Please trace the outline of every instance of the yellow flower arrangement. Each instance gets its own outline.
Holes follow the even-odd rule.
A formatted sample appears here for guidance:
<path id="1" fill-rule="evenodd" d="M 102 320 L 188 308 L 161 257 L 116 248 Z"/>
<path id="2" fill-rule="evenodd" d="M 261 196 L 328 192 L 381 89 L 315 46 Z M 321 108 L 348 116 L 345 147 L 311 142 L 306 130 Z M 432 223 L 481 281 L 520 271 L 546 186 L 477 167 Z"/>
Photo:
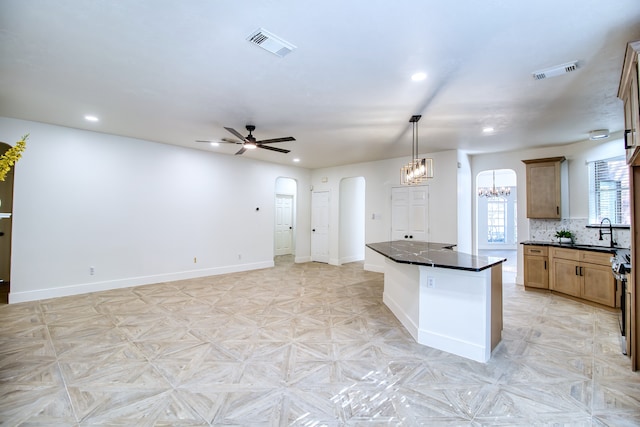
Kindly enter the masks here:
<path id="1" fill-rule="evenodd" d="M 21 139 L 21 140 L 17 142 L 15 146 L 7 150 L 0 158 L 0 181 L 5 181 L 6 176 L 9 171 L 14 164 L 21 158 L 22 153 L 26 147 L 26 140 L 29 136 L 29 134 L 25 134 Z"/>

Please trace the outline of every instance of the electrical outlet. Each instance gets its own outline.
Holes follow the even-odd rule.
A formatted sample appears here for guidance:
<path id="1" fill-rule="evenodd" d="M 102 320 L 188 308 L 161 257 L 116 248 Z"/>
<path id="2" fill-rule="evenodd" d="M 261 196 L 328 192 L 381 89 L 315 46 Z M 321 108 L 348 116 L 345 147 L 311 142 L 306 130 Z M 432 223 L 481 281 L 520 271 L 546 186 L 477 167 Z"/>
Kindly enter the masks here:
<path id="1" fill-rule="evenodd" d="M 428 277 L 427 280 L 427 288 L 435 288 L 435 278 L 433 277 Z"/>
<path id="2" fill-rule="evenodd" d="M 89 273 L 90 275 L 94 275 L 95 273 L 95 268 L 92 266 L 90 266 L 89 269 Z"/>

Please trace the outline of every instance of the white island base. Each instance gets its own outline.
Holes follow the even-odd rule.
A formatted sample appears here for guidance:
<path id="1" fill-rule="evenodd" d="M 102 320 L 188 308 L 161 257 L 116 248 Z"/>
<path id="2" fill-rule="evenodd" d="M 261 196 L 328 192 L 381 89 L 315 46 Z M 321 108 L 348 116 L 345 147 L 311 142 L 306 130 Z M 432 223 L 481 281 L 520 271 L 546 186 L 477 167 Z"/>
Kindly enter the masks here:
<path id="1" fill-rule="evenodd" d="M 473 271 L 398 263 L 385 257 L 384 291 L 383 301 L 418 343 L 483 363 L 489 360 L 493 349 L 501 341 L 502 325 L 502 263 L 479 271 Z"/>

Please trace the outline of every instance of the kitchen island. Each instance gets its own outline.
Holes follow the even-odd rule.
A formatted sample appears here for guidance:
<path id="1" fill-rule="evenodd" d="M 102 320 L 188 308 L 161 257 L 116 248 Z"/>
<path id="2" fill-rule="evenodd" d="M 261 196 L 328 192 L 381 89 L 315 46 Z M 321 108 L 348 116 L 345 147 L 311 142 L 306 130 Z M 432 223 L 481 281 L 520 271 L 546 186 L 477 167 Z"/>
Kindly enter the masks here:
<path id="1" fill-rule="evenodd" d="M 384 289 L 383 301 L 418 343 L 480 362 L 488 361 L 494 348 L 501 341 L 502 323 L 502 264 L 505 258 L 485 257 L 457 252 L 452 244 L 400 240 L 367 244 L 369 248 L 385 257 Z"/>

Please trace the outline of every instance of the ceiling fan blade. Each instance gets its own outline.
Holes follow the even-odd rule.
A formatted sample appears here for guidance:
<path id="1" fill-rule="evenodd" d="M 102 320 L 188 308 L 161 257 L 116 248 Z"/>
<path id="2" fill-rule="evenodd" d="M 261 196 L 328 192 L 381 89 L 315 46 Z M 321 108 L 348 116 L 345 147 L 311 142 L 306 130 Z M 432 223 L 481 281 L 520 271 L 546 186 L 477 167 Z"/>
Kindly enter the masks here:
<path id="1" fill-rule="evenodd" d="M 243 147 L 239 150 L 239 151 L 234 154 L 236 155 L 242 155 L 247 149 Z"/>
<path id="2" fill-rule="evenodd" d="M 256 143 L 261 144 L 275 143 L 280 142 L 295 141 L 295 138 L 293 137 L 282 137 L 280 138 L 270 139 L 258 141 L 256 141 Z"/>
<path id="3" fill-rule="evenodd" d="M 263 145 L 262 146 L 259 142 L 256 146 L 260 148 L 278 152 L 284 153 L 288 153 L 291 151 L 289 150 L 279 148 Z"/>
<path id="4" fill-rule="evenodd" d="M 199 140 L 195 140 L 195 142 L 200 143 L 211 143 L 209 144 L 216 143 L 216 144 L 221 143 L 242 144 L 243 144 L 243 142 L 230 139 L 226 138 L 221 138 L 223 139 Z"/>
<path id="5" fill-rule="evenodd" d="M 235 136 L 238 137 L 241 141 L 245 141 L 247 139 L 233 128 L 225 127 L 224 127 L 227 131 L 231 133 Z"/>

